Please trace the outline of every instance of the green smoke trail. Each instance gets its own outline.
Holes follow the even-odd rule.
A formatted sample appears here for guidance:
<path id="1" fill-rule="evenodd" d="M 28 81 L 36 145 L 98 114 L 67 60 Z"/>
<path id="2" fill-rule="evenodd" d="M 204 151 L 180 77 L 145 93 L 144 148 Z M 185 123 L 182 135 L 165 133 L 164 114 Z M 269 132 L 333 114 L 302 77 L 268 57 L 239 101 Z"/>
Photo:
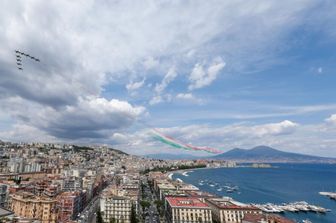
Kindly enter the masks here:
<path id="1" fill-rule="evenodd" d="M 185 147 L 171 141 L 169 141 L 166 139 L 160 136 L 156 135 L 155 134 L 153 138 L 161 142 L 176 148 L 181 149 L 188 150 L 190 150 L 188 151 L 193 150 L 187 147 Z"/>
<path id="2" fill-rule="evenodd" d="M 154 134 L 153 138 L 163 143 L 173 147 L 175 148 L 182 149 L 190 151 L 197 151 L 199 150 L 195 150 L 191 148 L 181 145 L 163 137 L 159 135 L 154 133 Z M 212 153 L 211 151 L 203 150 L 201 150 L 208 153 Z"/>

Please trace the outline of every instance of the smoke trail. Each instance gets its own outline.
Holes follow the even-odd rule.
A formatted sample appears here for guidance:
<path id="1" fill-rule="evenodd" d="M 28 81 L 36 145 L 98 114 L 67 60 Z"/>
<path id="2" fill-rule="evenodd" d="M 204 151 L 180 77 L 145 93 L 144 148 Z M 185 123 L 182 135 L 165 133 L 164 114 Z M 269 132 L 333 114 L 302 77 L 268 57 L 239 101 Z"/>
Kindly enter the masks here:
<path id="1" fill-rule="evenodd" d="M 180 149 L 198 151 L 204 151 L 209 153 L 218 154 L 223 152 L 219 150 L 214 148 L 206 147 L 198 147 L 187 144 L 185 144 L 177 140 L 172 137 L 162 134 L 162 133 L 155 129 L 153 129 L 154 139 L 171 146 Z"/>

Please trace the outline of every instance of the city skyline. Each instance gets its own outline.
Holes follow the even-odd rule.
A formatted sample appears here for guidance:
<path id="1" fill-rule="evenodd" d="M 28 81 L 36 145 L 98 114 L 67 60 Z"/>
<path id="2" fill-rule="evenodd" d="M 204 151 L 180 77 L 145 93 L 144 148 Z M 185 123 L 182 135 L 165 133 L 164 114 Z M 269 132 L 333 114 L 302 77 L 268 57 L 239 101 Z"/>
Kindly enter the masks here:
<path id="1" fill-rule="evenodd" d="M 201 155 L 205 153 L 187 152 L 174 149 L 154 140 L 151 131 L 155 128 L 168 135 L 195 146 L 207 146 L 220 149 L 224 152 L 236 147 L 249 148 L 260 145 L 267 145 L 284 151 L 331 157 L 336 157 L 336 126 L 335 77 L 336 22 L 334 18 L 336 6 L 332 1 L 197 1 L 189 2 L 147 1 L 139 3 L 128 1 L 84 1 L 78 2 L 56 1 L 4 1 L 4 6 L 0 8 L 1 47 L 0 52 L 0 141 L 57 142 L 78 144 L 106 144 L 132 154 L 160 153 L 186 153 Z M 17 70 L 14 50 L 21 50 L 40 59 L 39 63 L 23 61 L 24 70 Z"/>

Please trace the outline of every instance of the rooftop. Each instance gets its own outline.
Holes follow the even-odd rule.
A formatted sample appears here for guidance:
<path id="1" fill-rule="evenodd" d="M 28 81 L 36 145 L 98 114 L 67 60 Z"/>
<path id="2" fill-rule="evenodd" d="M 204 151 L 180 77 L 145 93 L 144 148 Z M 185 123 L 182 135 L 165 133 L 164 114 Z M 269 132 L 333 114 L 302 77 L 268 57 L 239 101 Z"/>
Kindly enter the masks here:
<path id="1" fill-rule="evenodd" d="M 218 208 L 223 209 L 233 209 L 250 210 L 260 210 L 260 209 L 254 206 L 242 204 L 243 203 L 236 202 L 230 198 L 211 198 L 206 200 L 208 201 L 208 202 L 214 205 Z"/>
<path id="2" fill-rule="evenodd" d="M 209 208 L 209 206 L 204 202 L 203 202 L 197 198 L 187 197 L 177 197 L 167 196 L 166 199 L 172 208 L 173 207 L 183 207 L 200 208 Z"/>
<path id="3" fill-rule="evenodd" d="M 188 190 L 190 191 L 186 191 L 185 193 L 190 196 L 193 197 L 209 198 L 217 197 L 215 195 L 207 192 L 202 191 Z"/>
<path id="4" fill-rule="evenodd" d="M 245 214 L 243 220 L 249 223 L 255 223 L 268 222 L 285 223 L 293 223 L 295 222 L 291 220 L 278 215 L 272 214 L 251 214 L 247 213 L 249 214 Z"/>

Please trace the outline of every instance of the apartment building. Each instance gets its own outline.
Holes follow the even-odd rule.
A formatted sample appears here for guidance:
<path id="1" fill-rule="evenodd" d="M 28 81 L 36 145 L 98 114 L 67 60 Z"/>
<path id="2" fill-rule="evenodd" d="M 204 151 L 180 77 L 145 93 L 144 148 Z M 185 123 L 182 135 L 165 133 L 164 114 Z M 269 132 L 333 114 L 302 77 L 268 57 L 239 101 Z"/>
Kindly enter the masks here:
<path id="1" fill-rule="evenodd" d="M 102 215 L 104 222 L 109 222 L 113 221 L 116 223 L 130 223 L 131 218 L 132 206 L 132 200 L 128 197 L 121 196 L 115 195 L 103 195 L 100 200 L 100 210 L 101 208 Z"/>
<path id="2" fill-rule="evenodd" d="M 47 197 L 41 196 L 37 196 L 31 193 L 25 192 L 17 192 L 17 193 L 10 195 L 10 208 L 17 216 L 28 219 L 34 219 L 38 220 L 42 223 L 57 223 L 57 211 L 56 206 L 57 202 L 55 199 L 51 199 Z"/>
<path id="3" fill-rule="evenodd" d="M 209 198 L 211 199 L 206 199 L 207 204 L 211 207 L 212 211 L 212 216 L 214 220 L 215 221 L 219 223 L 241 223 L 243 218 L 244 218 L 245 214 L 262 214 L 262 211 L 258 208 L 250 205 L 246 205 L 235 201 L 230 198 Z"/>
<path id="4" fill-rule="evenodd" d="M 189 197 L 171 197 L 167 196 L 166 199 L 166 218 L 169 223 L 192 223 L 194 222 L 212 223 L 212 217 L 211 210 L 208 204 L 204 202 L 197 198 Z"/>
<path id="5" fill-rule="evenodd" d="M 57 198 L 59 210 L 58 221 L 60 223 L 64 222 L 64 223 L 75 219 L 78 214 L 82 211 L 84 203 L 83 200 L 83 195 L 81 192 L 77 191 L 78 192 L 64 192 L 58 195 Z"/>

